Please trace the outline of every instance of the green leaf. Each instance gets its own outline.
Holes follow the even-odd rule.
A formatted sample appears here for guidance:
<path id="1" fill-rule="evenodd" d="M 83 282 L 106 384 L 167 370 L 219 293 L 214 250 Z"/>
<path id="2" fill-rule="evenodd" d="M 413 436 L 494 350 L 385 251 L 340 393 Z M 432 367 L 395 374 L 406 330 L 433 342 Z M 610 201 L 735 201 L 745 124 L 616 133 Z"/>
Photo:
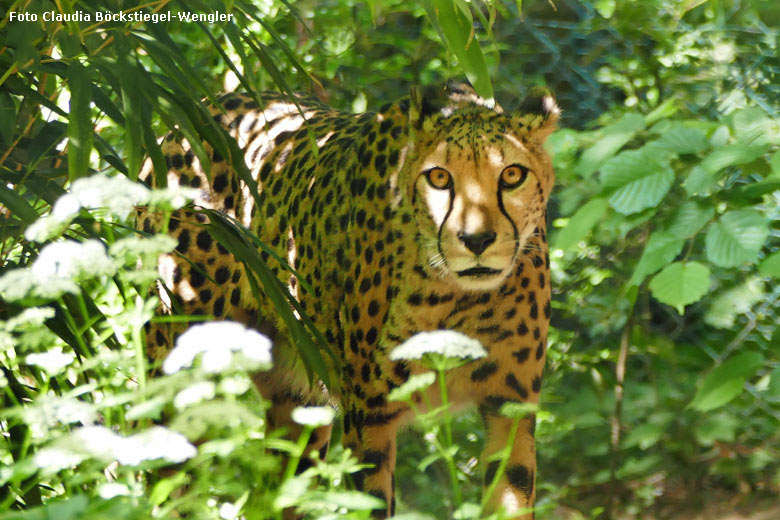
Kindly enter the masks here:
<path id="1" fill-rule="evenodd" d="M 723 194 L 724 198 L 742 205 L 760 203 L 764 195 L 780 190 L 780 180 L 770 180 L 763 182 L 757 182 L 745 185 L 729 190 Z"/>
<path id="2" fill-rule="evenodd" d="M 264 262 L 257 248 L 251 247 L 240 233 L 249 233 L 216 211 L 209 211 L 210 222 L 207 227 L 216 240 L 247 266 L 247 272 L 256 275 L 248 277 L 257 298 L 261 289 L 256 285 L 255 276 L 259 279 L 265 294 L 274 306 L 286 325 L 294 343 L 305 362 L 304 366 L 318 375 L 326 386 L 330 386 L 330 373 L 322 355 L 323 351 L 329 354 L 332 359 L 336 359 L 319 331 L 315 330 L 314 326 L 295 298 L 291 296 L 287 290 Z M 316 346 L 301 321 L 312 331 L 317 341 Z M 298 312 L 300 320 L 293 314 L 293 309 Z"/>
<path id="3" fill-rule="evenodd" d="M 69 177 L 71 181 L 88 174 L 90 154 L 92 149 L 92 130 L 90 105 L 91 99 L 91 85 L 87 70 L 80 63 L 73 61 L 68 68 L 68 73 L 70 96 L 70 105 L 68 117 L 68 165 Z"/>
<path id="4" fill-rule="evenodd" d="M 688 238 L 693 236 L 713 218 L 714 214 L 714 209 L 710 206 L 703 207 L 694 201 L 687 201 L 677 211 L 673 219 L 666 232 L 681 238 Z"/>
<path id="5" fill-rule="evenodd" d="M 596 0 L 594 6 L 597 11 L 602 17 L 606 19 L 610 19 L 615 12 L 616 4 L 615 0 Z"/>
<path id="6" fill-rule="evenodd" d="M 655 144 L 670 152 L 677 154 L 691 154 L 703 151 L 710 147 L 710 144 L 703 132 L 697 128 L 689 127 L 681 123 L 677 122 L 670 125 L 670 127 L 664 131 L 659 139 L 655 141 Z"/>
<path id="7" fill-rule="evenodd" d="M 768 150 L 769 146 L 764 144 L 749 144 L 742 142 L 718 147 L 711 153 L 698 165 L 692 168 L 684 183 L 684 187 L 689 196 L 704 192 L 711 188 L 718 180 L 718 172 L 727 167 L 749 163 L 762 156 Z"/>
<path id="8" fill-rule="evenodd" d="M 770 276 L 780 278 L 780 251 L 778 251 L 765 258 L 761 263 L 759 267 L 759 271 L 761 275 L 766 276 Z"/>
<path id="9" fill-rule="evenodd" d="M 562 229 L 558 233 L 553 243 L 553 247 L 567 250 L 585 237 L 602 218 L 608 207 L 607 201 L 602 198 L 596 198 L 589 201 L 575 212 L 570 218 L 568 224 Z"/>
<path id="10" fill-rule="evenodd" d="M 142 137 L 143 126 L 141 116 L 143 98 L 139 84 L 139 74 L 127 39 L 121 38 L 117 43 L 117 61 L 119 65 L 119 75 L 121 79 L 121 94 L 125 117 L 125 150 L 127 163 L 128 175 L 131 180 L 137 180 L 143 158 Z"/>
<path id="11" fill-rule="evenodd" d="M 654 273 L 675 259 L 681 251 L 685 241 L 677 235 L 666 232 L 654 232 L 650 237 L 640 259 L 628 284 L 630 286 L 637 286 L 641 284 L 646 277 Z"/>
<path id="12" fill-rule="evenodd" d="M 648 149 L 642 149 L 623 152 L 608 161 L 601 169 L 601 178 L 604 188 L 612 193 L 609 199 L 610 205 L 619 212 L 625 215 L 639 212 L 647 208 L 654 207 L 664 198 L 671 186 L 675 176 L 673 171 L 666 160 L 655 151 Z"/>
<path id="13" fill-rule="evenodd" d="M 768 221 L 763 215 L 756 211 L 747 209 L 727 212 L 709 227 L 706 237 L 706 251 L 707 257 L 713 264 L 723 267 L 734 267 L 747 262 L 753 263 L 757 260 L 758 254 L 768 235 Z"/>
<path id="14" fill-rule="evenodd" d="M 472 29 L 472 25 L 468 17 L 464 15 L 463 10 L 456 8 L 454 0 L 432 0 L 424 3 L 426 10 L 434 25 L 439 27 L 444 38 L 444 42 L 447 47 L 457 58 L 467 78 L 478 94 L 485 99 L 493 99 L 493 90 L 485 59 L 478 41 Z"/>
<path id="15" fill-rule="evenodd" d="M 771 118 L 763 108 L 755 106 L 741 109 L 735 112 L 731 116 L 736 137 L 740 140 L 754 144 L 776 144 L 780 143 L 780 121 Z"/>
<path id="16" fill-rule="evenodd" d="M 11 214 L 29 224 L 38 219 L 38 214 L 24 197 L 4 185 L 0 184 L 0 203 L 8 209 L 11 213 Z"/>
<path id="17" fill-rule="evenodd" d="M 585 149 L 579 162 L 575 168 L 574 173 L 585 178 L 589 177 L 610 158 L 639 131 L 645 128 L 645 120 L 640 114 L 628 113 L 615 123 L 600 130 L 600 139 Z"/>
<path id="18" fill-rule="evenodd" d="M 701 299 L 708 292 L 710 284 L 710 269 L 699 262 L 675 262 L 665 268 L 651 280 L 649 285 L 652 295 L 661 302 L 676 308 L 679 314 L 683 314 L 684 307 Z"/>
<path id="19" fill-rule="evenodd" d="M 762 354 L 757 352 L 744 352 L 734 356 L 717 367 L 706 376 L 689 407 L 704 412 L 723 406 L 742 392 L 746 379 L 754 374 L 764 363 L 764 358 Z"/>
<path id="20" fill-rule="evenodd" d="M 150 495 L 149 500 L 152 505 L 158 506 L 168 499 L 168 498 L 173 491 L 186 484 L 190 477 L 185 472 L 180 472 L 171 477 L 164 478 L 156 483 L 152 489 Z"/>

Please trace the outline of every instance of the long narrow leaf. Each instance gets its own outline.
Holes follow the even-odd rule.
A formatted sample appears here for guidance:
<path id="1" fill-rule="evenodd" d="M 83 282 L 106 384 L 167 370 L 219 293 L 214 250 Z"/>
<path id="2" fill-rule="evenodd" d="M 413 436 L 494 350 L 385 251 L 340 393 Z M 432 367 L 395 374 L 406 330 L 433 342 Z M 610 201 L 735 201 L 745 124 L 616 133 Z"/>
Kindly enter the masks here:
<path id="1" fill-rule="evenodd" d="M 91 87 L 87 69 L 77 62 L 73 62 L 69 67 L 70 109 L 68 116 L 69 121 L 68 126 L 68 157 L 69 179 L 72 181 L 79 177 L 87 175 L 89 166 L 89 160 L 92 147 L 92 136 L 93 132 L 90 113 Z"/>
<path id="2" fill-rule="evenodd" d="M 22 196 L 4 185 L 0 185 L 0 203 L 10 210 L 16 216 L 28 224 L 33 222 L 38 218 L 38 214 Z"/>
<path id="3" fill-rule="evenodd" d="M 125 150 L 128 172 L 130 180 L 136 180 L 140 169 L 143 156 L 141 111 L 143 99 L 139 88 L 137 67 L 130 48 L 125 39 L 118 39 L 117 44 L 117 57 L 119 68 L 119 74 L 122 81 L 121 91 L 122 103 L 126 117 L 125 128 Z"/>
<path id="4" fill-rule="evenodd" d="M 211 234 L 227 249 L 246 265 L 247 269 L 259 277 L 264 292 L 286 324 L 294 342 L 305 362 L 305 366 L 319 376 L 326 386 L 330 386 L 330 374 L 318 347 L 314 344 L 306 331 L 291 310 L 290 303 L 294 299 L 283 287 L 278 279 L 265 264 L 256 249 L 250 246 L 237 235 L 236 228 L 219 213 L 212 211 L 208 213 L 211 221 L 207 226 Z"/>

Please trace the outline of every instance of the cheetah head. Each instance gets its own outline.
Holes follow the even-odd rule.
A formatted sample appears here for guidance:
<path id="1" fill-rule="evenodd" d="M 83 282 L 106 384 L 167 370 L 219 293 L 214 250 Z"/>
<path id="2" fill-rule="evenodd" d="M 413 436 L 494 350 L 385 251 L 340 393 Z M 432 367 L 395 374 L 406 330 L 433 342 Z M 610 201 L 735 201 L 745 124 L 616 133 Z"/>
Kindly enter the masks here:
<path id="1" fill-rule="evenodd" d="M 411 198 L 415 211 L 419 245 L 429 269 L 441 277 L 466 289 L 479 291 L 497 288 L 512 270 L 528 241 L 542 223 L 547 202 L 555 178 L 550 159 L 542 144 L 555 127 L 560 112 L 552 96 L 547 91 L 534 91 L 514 113 L 508 113 L 478 97 L 469 86 L 449 84 L 437 104 L 436 96 L 412 94 L 411 123 L 414 133 L 414 153 L 409 164 Z"/>

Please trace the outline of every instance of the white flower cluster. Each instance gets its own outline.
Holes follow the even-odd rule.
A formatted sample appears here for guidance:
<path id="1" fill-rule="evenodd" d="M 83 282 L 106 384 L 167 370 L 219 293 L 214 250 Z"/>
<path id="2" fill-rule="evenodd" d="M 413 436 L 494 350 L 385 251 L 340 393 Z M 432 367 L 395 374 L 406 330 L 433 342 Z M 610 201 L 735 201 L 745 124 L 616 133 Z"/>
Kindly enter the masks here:
<path id="1" fill-rule="evenodd" d="M 40 242 L 50 239 L 60 233 L 76 216 L 82 208 L 92 210 L 101 209 L 111 216 L 121 221 L 126 220 L 138 206 L 148 205 L 161 208 L 178 209 L 197 196 L 199 191 L 188 187 L 172 187 L 152 191 L 142 184 L 132 181 L 121 175 L 110 177 L 100 174 L 75 180 L 70 187 L 69 192 L 59 198 L 53 206 L 50 214 L 39 219 L 27 228 L 25 236 L 28 240 Z"/>
<path id="2" fill-rule="evenodd" d="M 323 406 L 319 406 L 315 407 L 296 407 L 291 414 L 291 418 L 298 424 L 309 426 L 314 428 L 331 424 L 335 416 L 335 412 L 332 408 Z"/>
<path id="3" fill-rule="evenodd" d="M 196 357 L 202 354 L 201 365 L 204 371 L 213 373 L 220 372 L 228 368 L 233 360 L 234 353 L 240 353 L 245 367 L 255 369 L 271 366 L 271 341 L 265 336 L 238 323 L 227 321 L 221 321 L 192 326 L 178 338 L 176 345 L 165 360 L 162 367 L 165 374 L 172 374 L 184 368 L 192 365 Z"/>
<path id="4" fill-rule="evenodd" d="M 105 275 L 110 276 L 116 272 L 116 264 L 106 253 L 105 246 L 99 241 L 92 238 L 83 242 L 68 240 L 52 243 L 44 247 L 30 269 L 18 269 L 10 270 L 0 278 L 0 293 L 5 298 L 12 301 L 30 296 L 42 298 L 54 298 L 65 292 L 75 293 L 79 291 L 75 280 Z"/>
<path id="5" fill-rule="evenodd" d="M 465 335 L 451 330 L 441 330 L 429 332 L 423 332 L 416 334 L 394 349 L 390 354 L 390 359 L 394 361 L 399 360 L 420 360 L 427 354 L 438 354 L 450 358 L 476 359 L 484 357 L 488 354 L 480 342 Z"/>
<path id="6" fill-rule="evenodd" d="M 124 437 L 103 426 L 86 426 L 76 430 L 56 445 L 39 450 L 32 461 L 36 466 L 46 471 L 54 471 L 79 464 L 83 460 L 91 457 L 106 461 L 117 461 L 120 465 L 136 466 L 145 461 L 162 459 L 172 463 L 183 462 L 197 455 L 197 449 L 181 434 L 159 426 L 155 426 L 134 435 Z"/>

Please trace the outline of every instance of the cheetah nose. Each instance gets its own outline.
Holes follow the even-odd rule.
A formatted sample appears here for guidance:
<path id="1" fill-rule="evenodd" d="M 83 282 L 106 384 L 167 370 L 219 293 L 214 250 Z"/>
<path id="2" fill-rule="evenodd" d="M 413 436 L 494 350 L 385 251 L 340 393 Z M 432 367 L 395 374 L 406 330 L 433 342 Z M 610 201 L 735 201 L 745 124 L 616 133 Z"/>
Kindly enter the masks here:
<path id="1" fill-rule="evenodd" d="M 485 251 L 496 239 L 496 233 L 492 231 L 484 231 L 484 232 L 473 234 L 467 234 L 460 232 L 457 235 L 458 239 L 471 251 L 476 255 L 478 255 Z"/>

